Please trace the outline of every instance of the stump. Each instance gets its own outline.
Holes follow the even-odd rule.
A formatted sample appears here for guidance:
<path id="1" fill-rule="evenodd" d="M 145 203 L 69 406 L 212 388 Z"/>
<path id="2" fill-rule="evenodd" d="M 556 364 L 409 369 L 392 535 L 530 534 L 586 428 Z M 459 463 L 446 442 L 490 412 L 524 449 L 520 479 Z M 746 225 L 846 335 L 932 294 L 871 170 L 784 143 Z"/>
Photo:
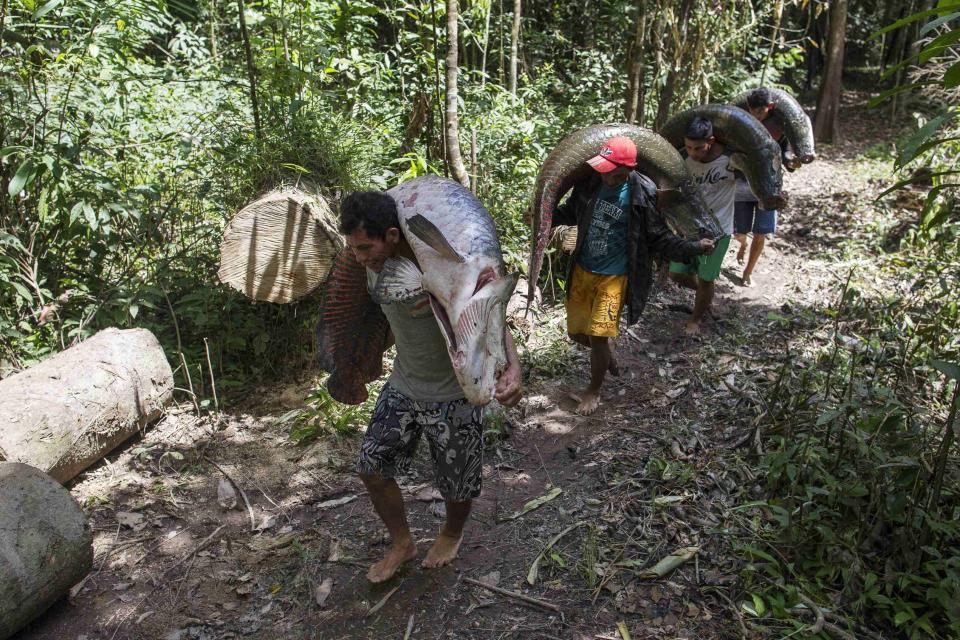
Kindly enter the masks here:
<path id="1" fill-rule="evenodd" d="M 161 415 L 163 406 L 172 398 L 173 382 L 172 371 L 156 338 L 146 329 L 106 329 L 87 340 L 56 355 L 24 371 L 0 381 L 0 458 L 30 464 L 48 473 L 63 484 Z"/>
<path id="2" fill-rule="evenodd" d="M 269 193 L 241 209 L 230 222 L 225 231 L 222 243 L 219 276 L 220 280 L 255 300 L 279 303 L 299 301 L 319 286 L 325 279 L 334 257 L 344 245 L 334 214 L 323 198 L 294 189 L 286 189 Z"/>
<path id="3" fill-rule="evenodd" d="M 28 465 L 12 462 L 0 462 L 0 640 L 5 640 L 43 612 L 89 572 L 93 561 L 92 536 L 85 515 L 67 490 L 42 471 Z"/>

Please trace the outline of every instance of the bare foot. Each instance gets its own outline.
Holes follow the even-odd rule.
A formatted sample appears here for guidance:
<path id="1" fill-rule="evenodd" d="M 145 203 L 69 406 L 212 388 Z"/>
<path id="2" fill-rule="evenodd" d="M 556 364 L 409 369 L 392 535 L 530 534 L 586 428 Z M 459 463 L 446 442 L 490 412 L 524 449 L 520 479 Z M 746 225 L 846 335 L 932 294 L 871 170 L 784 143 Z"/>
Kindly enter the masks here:
<path id="1" fill-rule="evenodd" d="M 368 580 L 373 583 L 380 583 L 390 579 L 404 563 L 416 557 L 417 553 L 416 545 L 411 539 L 405 543 L 394 543 L 387 552 L 383 559 L 371 566 L 367 574 Z"/>
<path id="2" fill-rule="evenodd" d="M 695 335 L 699 334 L 700 330 L 700 326 L 699 322 L 692 321 L 688 321 L 685 326 L 685 332 L 689 335 Z"/>
<path id="3" fill-rule="evenodd" d="M 462 539 L 462 535 L 455 538 L 444 534 L 440 533 L 420 565 L 425 568 L 435 568 L 444 566 L 449 564 L 456 558 Z"/>
<path id="4" fill-rule="evenodd" d="M 750 274 L 744 273 L 742 277 L 742 285 L 745 287 L 752 287 L 753 285 L 752 279 Z"/>
<path id="5" fill-rule="evenodd" d="M 578 402 L 576 413 L 583 416 L 591 415 L 598 409 L 600 397 L 598 392 L 594 392 L 588 389 L 585 389 L 581 391 L 569 394 L 571 398 Z"/>
<path id="6" fill-rule="evenodd" d="M 743 265 L 745 263 L 746 247 L 746 243 L 740 245 L 736 258 L 739 265 Z"/>

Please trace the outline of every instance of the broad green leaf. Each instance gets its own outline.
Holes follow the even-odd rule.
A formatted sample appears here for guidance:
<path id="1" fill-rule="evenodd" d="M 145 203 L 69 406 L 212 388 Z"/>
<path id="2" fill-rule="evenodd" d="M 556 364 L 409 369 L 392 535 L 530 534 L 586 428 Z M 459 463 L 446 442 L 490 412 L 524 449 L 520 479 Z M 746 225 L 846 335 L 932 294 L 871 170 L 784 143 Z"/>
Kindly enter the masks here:
<path id="1" fill-rule="evenodd" d="M 953 119 L 956 114 L 953 110 L 931 119 L 911 135 L 901 150 L 899 156 L 896 168 L 899 169 L 911 161 L 917 156 L 919 147 L 928 141 L 931 136 L 945 123 Z"/>
<path id="2" fill-rule="evenodd" d="M 949 378 L 956 380 L 960 380 L 960 365 L 940 360 L 931 360 L 931 365 Z"/>
<path id="3" fill-rule="evenodd" d="M 31 158 L 29 158 L 21 164 L 13 178 L 8 185 L 8 193 L 12 196 L 16 196 L 33 181 L 37 174 L 38 164 Z"/>
<path id="4" fill-rule="evenodd" d="M 951 0 L 950 2 L 932 9 L 912 14 L 894 22 L 879 30 L 871 34 L 868 38 L 869 40 L 917 21 L 929 16 L 945 14 L 951 12 L 960 7 L 960 0 Z"/>
<path id="5" fill-rule="evenodd" d="M 894 619 L 895 626 L 900 626 L 915 616 L 911 611 L 901 611 L 897 613 Z"/>
<path id="6" fill-rule="evenodd" d="M 919 52 L 918 59 L 921 64 L 925 63 L 933 57 L 943 52 L 960 39 L 960 29 L 953 29 L 935 38 L 929 43 Z"/>
<path id="7" fill-rule="evenodd" d="M 901 84 L 881 93 L 868 101 L 868 107 L 873 108 L 877 106 L 893 96 L 909 91 L 915 88 L 916 84 L 914 83 L 907 84 Z"/>
<path id="8" fill-rule="evenodd" d="M 0 149 L 0 161 L 6 161 L 10 156 L 15 154 L 20 151 L 28 149 L 28 147 L 16 145 L 11 146 Z"/>
<path id="9" fill-rule="evenodd" d="M 50 0 L 34 12 L 33 16 L 33 20 L 38 20 L 61 4 L 63 0 Z"/>
<path id="10" fill-rule="evenodd" d="M 943 84 L 945 88 L 952 88 L 960 85 L 960 62 L 956 62 L 944 73 L 943 80 Z"/>
<path id="11" fill-rule="evenodd" d="M 960 16 L 960 12 L 955 12 L 944 16 L 942 16 L 925 24 L 920 30 L 918 35 L 922 37 L 931 31 L 948 22 L 955 19 Z"/>

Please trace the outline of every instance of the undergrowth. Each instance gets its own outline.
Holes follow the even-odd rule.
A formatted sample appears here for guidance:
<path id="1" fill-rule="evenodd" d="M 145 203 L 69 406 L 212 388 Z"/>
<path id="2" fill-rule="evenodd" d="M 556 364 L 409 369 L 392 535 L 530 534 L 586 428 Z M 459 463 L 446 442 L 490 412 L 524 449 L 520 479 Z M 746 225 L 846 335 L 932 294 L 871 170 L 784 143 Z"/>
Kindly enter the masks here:
<path id="1" fill-rule="evenodd" d="M 755 542 L 740 547 L 746 563 L 743 575 L 753 601 L 744 609 L 758 617 L 771 615 L 798 629 L 811 626 L 817 607 L 828 622 L 859 637 L 877 628 L 911 638 L 960 636 L 960 488 L 955 442 L 960 346 L 956 291 L 960 281 L 960 265 L 957 261 L 959 225 L 941 228 L 936 237 L 914 231 L 906 238 L 902 252 L 882 258 L 880 280 L 852 272 L 836 301 L 792 340 L 778 365 L 779 375 L 758 389 L 766 404 L 758 428 L 763 435 L 759 467 L 767 499 L 755 505 L 766 515 Z"/>

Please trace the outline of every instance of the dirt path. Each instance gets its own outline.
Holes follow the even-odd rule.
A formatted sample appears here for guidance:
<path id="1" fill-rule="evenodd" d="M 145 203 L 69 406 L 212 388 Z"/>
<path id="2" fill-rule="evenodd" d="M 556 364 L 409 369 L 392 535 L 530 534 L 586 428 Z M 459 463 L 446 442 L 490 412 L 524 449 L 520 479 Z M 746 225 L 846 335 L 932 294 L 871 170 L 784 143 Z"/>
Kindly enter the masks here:
<path id="1" fill-rule="evenodd" d="M 877 115 L 853 106 L 844 112 L 845 145 L 822 150 L 820 161 L 786 177 L 792 205 L 757 268 L 754 288 L 741 288 L 732 245 L 719 286 L 717 309 L 702 338 L 686 338 L 681 331 L 691 296 L 668 285 L 654 297 L 640 324 L 621 336 L 618 345 L 625 373 L 608 383 L 600 413 L 587 419 L 576 415 L 565 391 L 586 378 L 586 356 L 562 340 L 562 320 L 555 310 L 526 344 L 546 345 L 525 355 L 530 371 L 527 400 L 512 413 L 508 437 L 492 433 L 484 471 L 485 489 L 476 505 L 459 561 L 452 567 L 427 572 L 412 563 L 388 584 L 372 588 L 364 578 L 367 565 L 384 551 L 385 534 L 350 466 L 358 438 L 324 440 L 306 448 L 291 444 L 286 426 L 274 424 L 290 399 L 302 398 L 312 381 L 292 390 L 255 390 L 250 399 L 258 414 L 232 413 L 217 420 L 196 418 L 185 408 L 170 415 L 137 444 L 81 478 L 72 491 L 90 515 L 95 530 L 96 568 L 75 594 L 19 636 L 19 640 L 153 638 L 176 640 L 228 638 L 618 638 L 617 623 L 623 622 L 634 638 L 741 638 L 734 589 L 740 567 L 729 555 L 736 531 L 735 487 L 750 485 L 750 468 L 726 468 L 713 453 L 742 441 L 744 417 L 743 374 L 771 375 L 750 367 L 758 350 L 776 350 L 798 314 L 813 313 L 851 269 L 869 257 L 842 254 L 841 240 L 910 214 L 891 210 L 886 219 L 862 216 L 890 165 L 865 156 L 882 124 Z M 424 448 L 414 471 L 404 482 L 411 524 L 424 552 L 442 521 L 442 503 L 434 500 Z M 644 580 L 639 572 L 680 547 L 699 546 L 698 556 L 664 579 Z M 252 508 L 225 511 L 217 503 L 219 472 L 208 461 L 217 462 L 244 490 Z M 559 613 L 468 585 L 466 577 L 485 580 L 557 606 Z M 528 501 L 560 488 L 559 496 L 531 512 L 512 518 Z M 542 560 L 533 586 L 526 581 L 529 568 L 547 542 L 564 532 Z"/>

